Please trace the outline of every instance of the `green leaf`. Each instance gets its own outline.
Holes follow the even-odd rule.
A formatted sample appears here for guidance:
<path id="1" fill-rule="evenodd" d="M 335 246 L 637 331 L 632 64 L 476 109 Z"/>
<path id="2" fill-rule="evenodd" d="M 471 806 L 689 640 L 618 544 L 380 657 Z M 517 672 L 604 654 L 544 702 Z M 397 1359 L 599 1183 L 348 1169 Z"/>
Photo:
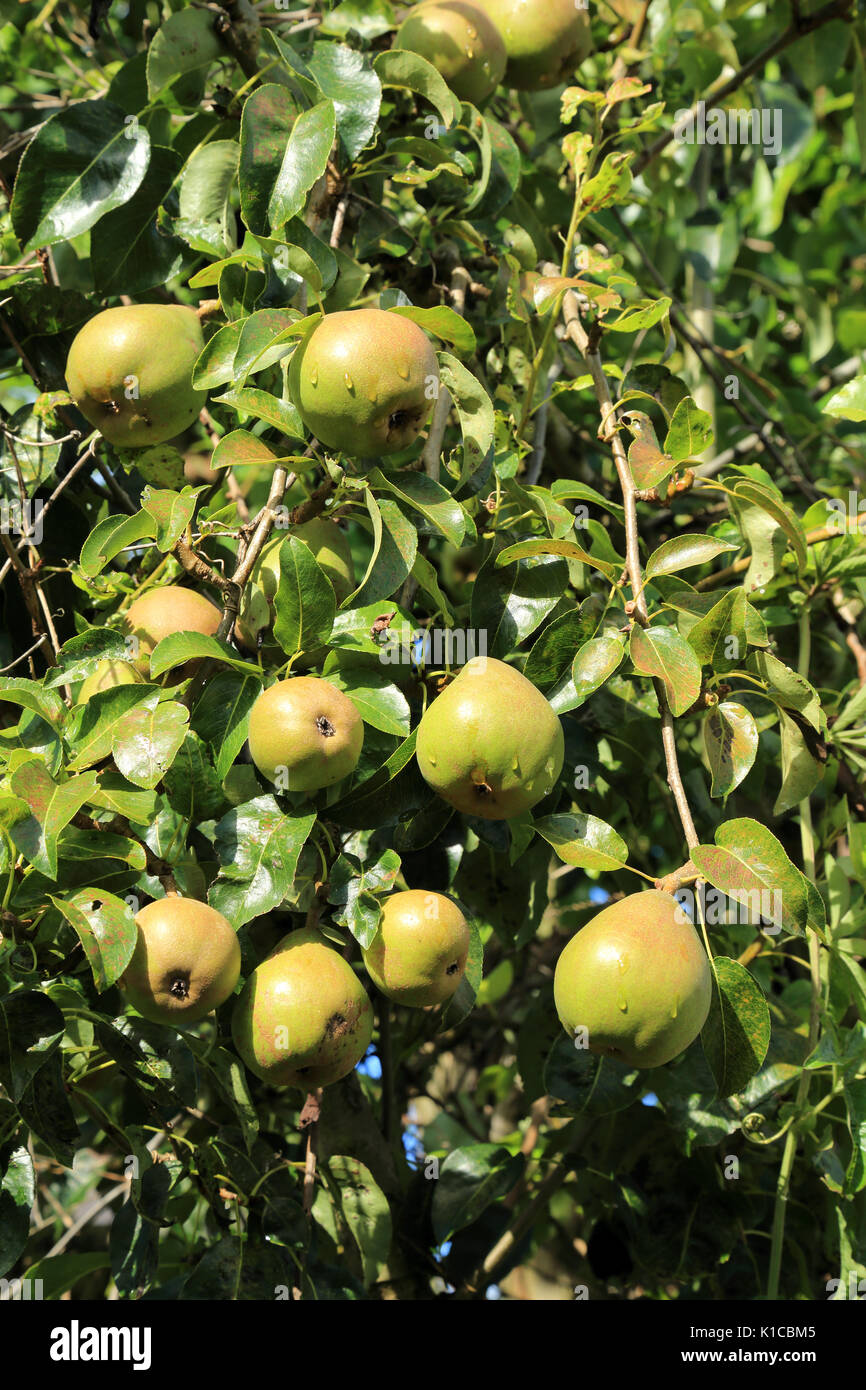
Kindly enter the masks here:
<path id="1" fill-rule="evenodd" d="M 386 472 L 374 467 L 366 476 L 370 486 L 377 489 L 384 489 L 421 514 L 454 546 L 458 547 L 463 543 L 466 527 L 466 517 L 462 507 L 442 485 L 423 474 L 403 471 Z"/>
<path id="2" fill-rule="evenodd" d="M 96 787 L 96 774 L 91 772 L 59 782 L 53 779 L 43 762 L 35 758 L 19 765 L 9 779 L 12 792 L 30 806 L 30 815 L 13 826 L 10 833 L 17 848 L 34 867 L 52 878 L 57 876 L 58 842 L 60 832 L 90 799 Z"/>
<path id="3" fill-rule="evenodd" d="M 523 558 L 526 552 L 523 546 L 514 546 L 503 552 L 513 558 L 513 563 L 499 564 L 503 556 L 491 551 L 478 573 L 472 592 L 470 606 L 470 624 L 475 630 L 486 632 L 489 655 L 504 658 L 539 626 L 560 601 L 567 584 L 567 569 L 558 553 L 528 551 L 529 558 Z M 542 542 L 554 550 L 560 543 Z"/>
<path id="4" fill-rule="evenodd" d="M 723 823 L 715 832 L 716 846 L 700 845 L 693 848 L 691 858 L 700 874 L 716 888 L 738 903 L 748 908 L 751 920 L 756 924 L 762 916 L 792 934 L 803 935 L 808 919 L 808 902 L 805 878 L 788 857 L 780 842 L 767 827 L 752 819 L 742 818 Z"/>
<path id="5" fill-rule="evenodd" d="M 184 162 L 174 150 L 154 144 L 145 177 L 135 194 L 119 208 L 107 213 L 101 221 L 99 233 L 92 241 L 90 263 L 97 288 L 102 295 L 141 294 L 174 278 L 180 269 L 185 248 L 181 240 L 164 232 L 158 225 L 159 209 L 167 202 L 180 176 Z"/>
<path id="6" fill-rule="evenodd" d="M 579 813 L 568 813 L 548 816 L 534 821 L 534 828 L 552 847 L 563 862 L 572 866 L 597 871 L 611 871 L 619 869 L 629 860 L 628 845 L 611 826 L 596 817 Z"/>
<path id="7" fill-rule="evenodd" d="M 456 125 L 460 121 L 461 111 L 460 104 L 435 67 L 419 54 L 398 49 L 378 53 L 373 65 L 383 87 L 397 88 L 411 91 L 425 98 L 440 113 L 445 128 Z"/>
<path id="8" fill-rule="evenodd" d="M 171 767 L 165 775 L 164 784 L 171 808 L 193 823 L 208 820 L 224 811 L 227 800 L 218 776 L 207 754 L 205 746 L 197 734 L 191 731 L 187 735 Z"/>
<path id="9" fill-rule="evenodd" d="M 620 576 L 618 567 L 603 559 L 592 556 L 574 541 L 540 538 L 515 543 L 502 549 L 496 558 L 496 565 L 506 565 L 525 558 L 546 555 L 560 556 L 578 561 L 597 570 L 612 582 L 616 582 Z"/>
<path id="10" fill-rule="evenodd" d="M 274 186 L 286 149 L 288 136 L 301 108 L 285 85 L 265 82 L 250 94 L 242 105 L 241 120 L 239 176 L 241 211 L 247 227 L 255 234 L 265 234 L 269 231 L 268 209 Z"/>
<path id="11" fill-rule="evenodd" d="M 151 154 L 148 131 L 135 120 L 129 123 L 122 109 L 104 100 L 92 99 L 74 102 L 47 119 L 38 129 L 25 150 L 18 169 L 11 206 L 12 224 L 25 252 L 72 239 L 87 231 L 105 214 L 131 200 L 144 179 Z"/>
<path id="12" fill-rule="evenodd" d="M 744 706 L 736 702 L 724 701 L 708 711 L 704 725 L 704 747 L 712 776 L 711 797 L 725 797 L 740 784 L 753 766 L 758 747 L 758 733 L 754 718 Z"/>
<path id="13" fill-rule="evenodd" d="M 155 678 L 172 669 L 194 659 L 205 659 L 217 661 L 244 674 L 260 676 L 259 666 L 240 658 L 230 644 L 215 637 L 195 632 L 175 632 L 160 640 L 150 654 L 151 674 Z"/>
<path id="14" fill-rule="evenodd" d="M 45 688 L 49 689 L 68 684 L 73 684 L 84 679 L 95 671 L 99 663 L 105 660 L 122 661 L 129 657 L 124 637 L 121 633 L 105 628 L 91 628 L 65 642 L 58 652 L 56 668 L 52 669 L 46 679 Z"/>
<path id="15" fill-rule="evenodd" d="M 802 572 L 808 564 L 808 553 L 802 524 L 788 505 L 770 489 L 750 480 L 737 481 L 734 490 L 735 497 L 742 498 L 760 508 L 774 519 L 786 536 L 795 554 L 799 571 Z"/>
<path id="16" fill-rule="evenodd" d="M 128 684 L 97 693 L 85 705 L 74 708 L 66 734 L 72 753 L 68 766 L 70 771 L 80 771 L 109 757 L 112 751 L 119 721 L 132 709 L 138 706 L 154 709 L 159 701 L 159 691 L 152 685 Z"/>
<path id="17" fill-rule="evenodd" d="M 747 632 L 748 610 L 744 590 L 738 588 L 728 593 L 688 630 L 687 639 L 702 665 L 708 665 L 717 673 L 731 670 L 742 663 L 747 647 Z"/>
<path id="18" fill-rule="evenodd" d="M 493 405 L 485 389 L 475 376 L 457 359 L 448 353 L 440 352 L 438 356 L 440 372 L 440 385 L 450 392 L 459 420 L 463 443 L 463 456 L 458 483 L 463 483 L 480 469 L 492 452 L 494 441 L 495 418 Z"/>
<path id="19" fill-rule="evenodd" d="M 25 1092 L 33 1077 L 57 1049 L 65 1029 L 63 1016 L 57 1005 L 44 994 L 28 990 L 19 990 L 0 999 L 0 1081 L 12 1101 L 17 1103 Z"/>
<path id="20" fill-rule="evenodd" d="M 630 633 L 629 652 L 636 669 L 642 674 L 660 679 L 664 685 L 668 703 L 674 716 L 682 715 L 697 699 L 701 688 L 701 668 L 693 650 L 673 627 L 653 626 L 645 629 L 635 624 Z"/>
<path id="21" fill-rule="evenodd" d="M 721 1099 L 739 1093 L 762 1066 L 768 1050 L 771 1029 L 769 1009 L 763 992 L 744 966 L 727 957 L 717 956 L 711 962 L 713 989 L 710 1012 L 701 1034 L 702 1048 L 713 1073 Z"/>
<path id="22" fill-rule="evenodd" d="M 161 553 L 166 554 L 173 549 L 187 528 L 195 512 L 200 489 L 185 487 L 180 491 L 157 489 L 147 486 L 142 493 L 142 508 L 154 522 L 156 544 Z"/>
<path id="23" fill-rule="evenodd" d="M 301 851 L 315 823 L 315 814 L 296 816 L 288 815 L 281 810 L 273 796 L 263 795 L 229 811 L 217 824 L 214 841 L 220 864 L 219 876 L 209 889 L 208 902 L 237 927 L 277 907 L 289 893 Z"/>
<path id="24" fill-rule="evenodd" d="M 393 680 L 387 669 L 380 671 L 372 670 L 366 665 L 352 665 L 349 661 L 327 671 L 327 680 L 350 695 L 365 723 L 384 732 L 404 739 L 410 733 L 410 708 L 405 693 Z"/>
<path id="25" fill-rule="evenodd" d="M 237 179 L 239 147 L 235 140 L 217 140 L 198 147 L 185 166 L 179 186 L 179 214 L 174 223 L 174 229 L 194 250 L 218 259 L 233 252 L 236 246 L 234 213 L 232 199 Z"/>
<path id="26" fill-rule="evenodd" d="M 109 1269 L 109 1257 L 107 1249 L 82 1253 L 64 1252 L 58 1255 L 44 1257 L 29 1267 L 26 1277 L 34 1284 L 42 1283 L 44 1301 L 57 1301 L 83 1278 L 100 1270 Z"/>
<path id="27" fill-rule="evenodd" d="M 265 390 L 247 387 L 234 390 L 229 390 L 214 398 L 217 403 L 224 404 L 240 412 L 247 413 L 271 426 L 287 436 L 300 440 L 304 437 L 303 423 L 295 406 L 290 402 L 279 399 Z"/>
<path id="28" fill-rule="evenodd" d="M 370 142 L 375 132 L 381 101 L 381 81 L 367 56 L 345 45 L 319 42 L 314 45 L 308 63 L 308 68 L 325 97 L 333 101 L 336 117 L 336 128 L 341 155 L 350 164 Z"/>
<path id="29" fill-rule="evenodd" d="M 576 1048 L 572 1039 L 561 1034 L 557 1039 L 545 1063 L 544 1084 L 546 1090 L 569 1114 L 606 1115 L 625 1109 L 638 1099 L 643 1088 L 642 1072 L 610 1058 L 598 1056 L 585 1048 Z"/>
<path id="30" fill-rule="evenodd" d="M 714 436 L 711 417 L 707 412 L 699 408 L 691 397 L 686 397 L 677 404 L 664 443 L 664 450 L 678 463 L 698 457 L 713 443 Z"/>
<path id="31" fill-rule="evenodd" d="M 558 616 L 545 627 L 531 648 L 523 670 L 525 677 L 543 691 L 556 686 L 566 677 L 570 675 L 576 652 L 594 630 L 595 620 L 576 609 Z"/>
<path id="32" fill-rule="evenodd" d="M 773 815 L 780 815 L 809 797 L 823 777 L 825 768 L 815 758 L 808 748 L 801 729 L 784 711 L 780 709 L 782 784 L 773 808 Z"/>
<path id="33" fill-rule="evenodd" d="M 672 574 L 684 569 L 704 564 L 724 552 L 737 550 L 737 546 L 707 535 L 687 533 L 677 535 L 663 544 L 654 551 L 647 561 L 645 569 L 645 577 L 647 581 L 658 575 Z"/>
<path id="34" fill-rule="evenodd" d="M 817 732 L 821 732 L 825 724 L 825 718 L 817 692 L 807 679 L 767 651 L 752 652 L 748 660 L 748 667 L 756 672 L 765 681 L 768 694 L 781 709 L 792 709 L 798 712 Z"/>
<path id="35" fill-rule="evenodd" d="M 316 560 L 309 546 L 297 537 L 291 535 L 279 546 L 279 583 L 274 599 L 275 620 L 273 627 L 274 637 L 288 657 L 301 652 L 313 653 L 329 638 L 336 611 L 336 599 L 332 584 Z"/>
<path id="36" fill-rule="evenodd" d="M 866 372 L 854 378 L 832 395 L 822 408 L 823 412 L 837 418 L 861 422 L 866 420 Z"/>
<path id="37" fill-rule="evenodd" d="M 189 712 L 182 704 L 166 701 L 153 708 L 137 707 L 122 716 L 116 726 L 112 750 L 114 761 L 121 774 L 137 786 L 144 788 L 154 788 L 171 765 L 187 733 Z"/>
<path id="38" fill-rule="evenodd" d="M 51 895 L 51 900 L 73 928 L 78 936 L 91 969 L 97 992 L 102 993 L 121 977 L 133 954 L 137 939 L 137 926 L 131 909 L 125 901 L 101 890 L 85 888 L 66 898 Z"/>
<path id="39" fill-rule="evenodd" d="M 206 11 L 188 7 L 170 15 L 158 29 L 147 51 L 147 79 L 148 95 L 151 102 L 180 76 L 201 69 L 226 56 L 226 52 L 217 35 L 212 15 Z"/>
<path id="40" fill-rule="evenodd" d="M 396 504 L 387 499 L 377 500 L 369 489 L 365 492 L 365 500 L 372 523 L 374 544 L 367 571 L 360 585 L 350 597 L 353 604 L 365 605 L 389 598 L 404 584 L 413 567 L 417 552 L 417 532 Z"/>
<path id="41" fill-rule="evenodd" d="M 224 779 L 246 741 L 250 712 L 263 687 L 261 677 L 225 670 L 217 672 L 208 682 L 192 713 L 192 726 L 212 749 L 218 778 Z"/>
<path id="42" fill-rule="evenodd" d="M 337 1185 L 343 1214 L 360 1252 L 364 1283 L 367 1288 L 374 1284 L 387 1265 L 392 1236 L 392 1227 L 389 1203 L 367 1167 L 356 1158 L 333 1154 L 326 1160 L 329 1173 Z"/>
<path id="43" fill-rule="evenodd" d="M 420 308 L 413 306 L 395 306 L 392 312 L 410 319 L 427 332 L 450 344 L 458 352 L 465 356 L 471 357 L 475 354 L 477 346 L 475 334 L 470 324 L 460 314 L 447 306 L 437 306 L 433 308 Z"/>
<path id="44" fill-rule="evenodd" d="M 51 690 L 47 690 L 41 683 L 23 678 L 4 677 L 2 690 L 3 700 L 19 706 L 34 713 L 51 725 L 61 725 L 66 715 L 66 708 L 60 695 Z"/>
<path id="45" fill-rule="evenodd" d="M 31 1213 L 36 1193 L 33 1161 L 27 1147 L 10 1144 L 0 1149 L 0 1275 L 4 1276 L 16 1263 L 27 1243 L 30 1227 Z"/>
<path id="46" fill-rule="evenodd" d="M 445 1241 L 456 1231 L 471 1224 L 494 1202 L 501 1200 L 515 1184 L 523 1169 L 524 1161 L 521 1155 L 512 1156 L 504 1146 L 490 1143 L 478 1143 L 459 1147 L 451 1151 L 442 1163 L 433 1193 L 432 1218 L 435 1239 L 439 1243 Z"/>
<path id="47" fill-rule="evenodd" d="M 122 550 L 143 540 L 155 538 L 156 528 L 152 518 L 143 510 L 133 516 L 109 516 L 97 524 L 83 545 L 80 558 L 81 569 L 88 577 L 93 578 L 100 574 L 107 564 Z"/>
<path id="48" fill-rule="evenodd" d="M 302 212 L 307 195 L 325 170 L 336 134 L 336 110 L 333 101 L 325 100 L 297 116 L 291 130 L 279 172 L 276 177 L 268 205 L 268 218 L 272 231 L 276 234 L 289 220 Z"/>
<path id="49" fill-rule="evenodd" d="M 625 654 L 625 636 L 618 632 L 607 631 L 583 644 L 575 655 L 571 673 L 574 695 L 567 708 L 578 708 L 590 695 L 600 688 L 619 667 Z"/>
<path id="50" fill-rule="evenodd" d="M 414 758 L 416 734 L 414 730 L 377 771 L 328 808 L 328 820 L 351 829 L 373 828 L 416 810 L 432 801 L 433 797 L 422 778 Z"/>

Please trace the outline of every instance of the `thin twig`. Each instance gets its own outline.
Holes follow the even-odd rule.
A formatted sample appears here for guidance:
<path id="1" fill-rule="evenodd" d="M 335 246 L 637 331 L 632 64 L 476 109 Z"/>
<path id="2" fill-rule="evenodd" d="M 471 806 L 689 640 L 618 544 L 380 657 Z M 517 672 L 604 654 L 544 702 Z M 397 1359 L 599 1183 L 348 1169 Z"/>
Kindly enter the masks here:
<path id="1" fill-rule="evenodd" d="M 577 297 L 570 291 L 564 296 L 563 315 L 567 333 L 583 357 L 591 376 L 602 419 L 600 435 L 610 447 L 619 480 L 623 501 L 626 538 L 626 570 L 631 588 L 634 617 L 644 627 L 648 626 L 649 618 L 644 591 L 637 518 L 636 490 L 625 449 L 616 426 L 615 409 L 609 384 L 604 371 L 597 338 L 591 338 L 581 322 Z M 667 782 L 675 801 L 685 837 L 690 850 L 699 843 L 679 767 L 673 719 L 664 686 L 660 680 L 654 680 L 662 727 L 662 739 L 667 771 Z"/>

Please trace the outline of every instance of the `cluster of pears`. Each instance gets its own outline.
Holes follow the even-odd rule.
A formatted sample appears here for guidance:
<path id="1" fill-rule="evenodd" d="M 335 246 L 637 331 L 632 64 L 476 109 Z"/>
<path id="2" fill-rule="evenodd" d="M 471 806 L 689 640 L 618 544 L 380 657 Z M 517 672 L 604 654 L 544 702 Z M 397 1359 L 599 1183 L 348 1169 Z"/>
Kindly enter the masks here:
<path id="1" fill-rule="evenodd" d="M 396 34 L 396 47 L 417 53 L 435 66 L 459 99 L 481 106 L 503 80 L 513 88 L 532 91 L 544 89 L 566 80 L 589 53 L 591 42 L 588 8 L 582 8 L 573 0 L 423 0 L 412 8 Z"/>
<path id="2" fill-rule="evenodd" d="M 206 400 L 206 393 L 192 386 L 192 369 L 204 346 L 201 324 L 195 311 L 189 307 L 169 304 L 135 304 L 103 310 L 87 322 L 76 335 L 68 354 L 66 376 L 68 390 L 84 417 L 116 447 L 141 448 L 160 444 L 186 430 L 198 416 Z"/>
<path id="3" fill-rule="evenodd" d="M 713 981 L 708 958 L 694 927 L 673 895 L 655 890 L 634 893 L 605 907 L 568 942 L 557 961 L 554 979 L 554 1002 L 561 1024 L 577 1046 L 636 1068 L 650 1068 L 664 1065 L 685 1050 L 699 1034 L 709 1013 Z"/>
<path id="4" fill-rule="evenodd" d="M 309 1089 L 334 1083 L 351 1071 L 365 1054 L 372 1036 L 373 1016 L 371 1001 L 353 968 L 316 928 L 303 927 L 286 935 L 247 979 L 232 1012 L 232 1037 L 240 1057 L 254 1074 L 273 1085 Z M 241 955 L 235 931 L 219 912 L 196 900 L 170 895 L 141 908 L 136 918 L 138 933 L 134 953 L 119 983 L 129 1002 L 148 1020 L 183 1028 L 199 1021 L 233 995 L 240 976 Z M 452 901 L 439 893 L 410 890 L 391 894 L 385 901 L 379 929 L 362 956 L 370 978 L 387 998 L 413 1008 L 444 1004 L 456 991 L 467 965 L 470 935 L 464 916 Z"/>

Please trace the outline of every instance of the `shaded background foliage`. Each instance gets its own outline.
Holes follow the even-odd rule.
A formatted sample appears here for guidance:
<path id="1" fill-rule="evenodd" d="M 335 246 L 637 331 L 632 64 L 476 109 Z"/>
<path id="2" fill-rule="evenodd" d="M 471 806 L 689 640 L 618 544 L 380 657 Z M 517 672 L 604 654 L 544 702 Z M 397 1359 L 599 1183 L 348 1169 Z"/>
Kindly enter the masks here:
<path id="1" fill-rule="evenodd" d="M 482 113 L 458 101 L 424 60 L 390 51 L 397 14 L 385 0 L 298 9 L 113 4 L 91 34 L 87 6 L 0 6 L 0 175 L 4 189 L 0 497 L 51 502 L 38 547 L 3 535 L 0 1037 L 0 1272 L 43 1279 L 45 1297 L 272 1298 L 278 1289 L 321 1299 L 465 1297 L 570 1298 L 576 1285 L 594 1298 L 825 1298 L 832 1277 L 843 1299 L 866 1273 L 866 928 L 864 542 L 858 522 L 866 398 L 863 222 L 866 119 L 863 22 L 851 5 L 600 3 L 591 12 L 596 49 L 565 93 L 497 93 Z M 130 899 L 160 896 L 168 879 L 221 910 L 239 931 L 245 975 L 312 910 L 357 961 L 394 883 L 457 895 L 477 927 L 467 981 L 442 1015 L 378 1007 L 374 1045 L 358 1073 L 326 1091 L 320 1120 L 246 1074 L 230 1045 L 228 1011 L 182 1036 L 124 1013 L 117 982 L 135 940 Z M 733 921 L 709 921 L 717 990 L 704 1038 L 659 1072 L 635 1073 L 575 1052 L 553 1013 L 552 974 L 560 949 L 600 902 L 636 890 L 635 872 L 674 889 L 701 877 L 727 898 Z M 563 716 L 567 755 L 559 786 L 534 812 L 509 823 L 469 821 L 432 797 L 413 761 L 413 731 L 443 672 L 435 650 L 383 662 L 383 639 L 446 629 L 484 633 L 491 653 L 521 667 Z M 309 448 L 285 382 L 304 316 L 362 303 L 409 312 L 435 338 L 445 387 L 424 451 L 363 465 Z M 124 654 L 120 615 L 150 582 L 191 582 L 231 609 L 241 527 L 270 502 L 292 524 L 327 507 L 348 529 L 359 584 L 342 607 L 302 546 L 282 551 L 302 581 L 279 595 L 275 643 L 256 657 L 225 642 L 172 636 L 154 653 L 150 683 L 71 700 L 99 660 Z M 106 304 L 213 299 L 195 382 L 210 393 L 206 414 L 177 446 L 123 452 L 88 436 L 64 394 L 65 355 L 79 326 Z M 248 712 L 263 683 L 300 650 L 320 646 L 319 670 L 355 698 L 367 724 L 355 780 L 310 802 L 265 787 L 243 753 Z M 680 144 L 668 138 L 675 113 L 697 101 L 781 111 L 781 146 Z M 781 931 L 767 934 L 735 897 L 765 889 L 781 893 Z M 208 657 L 207 677 L 178 685 L 171 670 L 190 656 Z"/>

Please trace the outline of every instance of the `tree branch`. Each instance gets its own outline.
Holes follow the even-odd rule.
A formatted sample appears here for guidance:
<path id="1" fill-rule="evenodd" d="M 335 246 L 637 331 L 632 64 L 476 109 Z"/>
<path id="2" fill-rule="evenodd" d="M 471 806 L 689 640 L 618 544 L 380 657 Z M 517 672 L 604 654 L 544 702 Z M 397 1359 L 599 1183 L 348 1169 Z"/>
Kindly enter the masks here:
<path id="1" fill-rule="evenodd" d="M 563 303 L 563 316 L 567 334 L 583 357 L 591 376 L 602 419 L 599 435 L 610 447 L 622 492 L 626 538 L 626 570 L 631 588 L 634 617 L 642 627 L 648 626 L 649 618 L 643 586 L 643 575 L 640 557 L 636 490 L 624 445 L 617 430 L 615 408 L 599 350 L 600 333 L 587 333 L 580 319 L 578 301 L 573 291 L 567 291 Z M 699 843 L 679 767 L 673 718 L 662 681 L 654 680 L 662 727 L 662 739 L 667 771 L 667 781 L 675 802 L 687 844 L 690 850 Z"/>

